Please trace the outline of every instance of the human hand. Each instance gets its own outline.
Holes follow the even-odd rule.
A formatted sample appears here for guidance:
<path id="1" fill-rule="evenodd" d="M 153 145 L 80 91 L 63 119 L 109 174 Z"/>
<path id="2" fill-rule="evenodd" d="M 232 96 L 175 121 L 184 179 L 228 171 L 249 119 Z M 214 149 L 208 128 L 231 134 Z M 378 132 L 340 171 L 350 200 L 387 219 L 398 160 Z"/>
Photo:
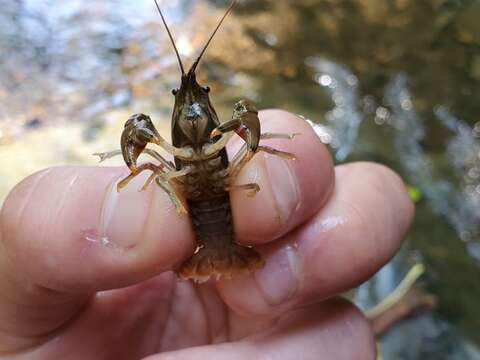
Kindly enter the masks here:
<path id="1" fill-rule="evenodd" d="M 266 267 L 251 275 L 198 285 L 177 281 L 171 270 L 194 251 L 194 237 L 187 216 L 178 216 L 166 193 L 156 186 L 137 192 L 145 180 L 139 177 L 117 194 L 115 183 L 126 174 L 126 168 L 58 167 L 39 172 L 22 181 L 6 199 L 0 217 L 0 359 L 140 359 L 150 355 L 149 360 L 206 359 L 373 359 L 375 351 L 372 333 L 365 318 L 350 303 L 332 297 L 365 281 L 395 254 L 412 220 L 413 208 L 401 180 L 385 167 L 370 163 L 355 163 L 333 167 L 329 154 L 308 124 L 293 115 L 277 110 L 260 112 L 263 131 L 301 133 L 292 141 L 268 140 L 275 148 L 295 153 L 298 160 L 288 161 L 262 154 L 257 154 L 240 175 L 239 183 L 257 182 L 262 190 L 252 199 L 241 192 L 232 192 L 232 207 L 237 237 L 243 243 L 256 245 L 267 258 Z"/>

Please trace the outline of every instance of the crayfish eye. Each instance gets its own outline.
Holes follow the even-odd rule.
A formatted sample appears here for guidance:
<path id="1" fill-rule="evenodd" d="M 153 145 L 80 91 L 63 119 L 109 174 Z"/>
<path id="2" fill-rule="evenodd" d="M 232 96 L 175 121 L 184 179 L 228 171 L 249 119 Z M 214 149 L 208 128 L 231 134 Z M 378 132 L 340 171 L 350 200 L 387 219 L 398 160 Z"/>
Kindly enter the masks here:
<path id="1" fill-rule="evenodd" d="M 210 88 L 209 86 L 204 86 L 203 89 L 206 93 L 209 93 L 211 89 Z"/>
<path id="2" fill-rule="evenodd" d="M 178 89 L 172 89 L 172 91 L 171 91 L 174 96 L 176 96 L 178 92 Z"/>

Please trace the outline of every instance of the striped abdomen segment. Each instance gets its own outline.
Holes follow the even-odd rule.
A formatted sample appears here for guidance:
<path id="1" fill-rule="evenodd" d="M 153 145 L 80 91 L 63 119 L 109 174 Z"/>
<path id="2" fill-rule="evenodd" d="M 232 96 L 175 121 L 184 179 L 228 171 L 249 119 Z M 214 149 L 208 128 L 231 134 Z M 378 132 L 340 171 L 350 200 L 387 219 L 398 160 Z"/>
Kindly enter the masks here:
<path id="1" fill-rule="evenodd" d="M 225 193 L 207 200 L 189 200 L 188 202 L 193 226 L 198 243 L 207 247 L 214 247 L 218 249 L 229 247 L 234 240 L 233 235 L 232 215 L 231 214 L 229 194 L 226 191 Z"/>
<path id="2" fill-rule="evenodd" d="M 238 273 L 251 272 L 263 266 L 264 261 L 260 254 L 253 248 L 240 245 L 235 242 L 229 193 L 225 189 L 228 179 L 228 174 L 226 170 L 226 163 L 221 161 L 220 156 L 203 163 L 191 163 L 195 170 L 185 178 L 186 196 L 193 227 L 196 236 L 197 248 L 194 254 L 183 262 L 177 272 L 182 279 L 191 279 L 199 282 L 207 280 L 211 277 L 217 278 L 221 277 L 229 278 Z"/>

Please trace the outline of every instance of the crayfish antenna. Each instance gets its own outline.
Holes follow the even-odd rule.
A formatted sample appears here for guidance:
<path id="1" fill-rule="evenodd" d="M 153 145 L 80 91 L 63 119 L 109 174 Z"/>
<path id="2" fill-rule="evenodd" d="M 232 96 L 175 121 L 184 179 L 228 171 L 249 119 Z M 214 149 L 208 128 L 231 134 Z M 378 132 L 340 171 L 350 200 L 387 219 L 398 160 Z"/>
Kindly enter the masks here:
<path id="1" fill-rule="evenodd" d="M 173 46 L 175 53 L 177 57 L 182 74 L 183 75 L 185 75 L 185 73 L 183 65 L 179 53 L 172 35 L 164 17 L 157 0 L 154 0 L 159 13 L 161 17 L 163 23 L 167 31 L 169 37 Z"/>

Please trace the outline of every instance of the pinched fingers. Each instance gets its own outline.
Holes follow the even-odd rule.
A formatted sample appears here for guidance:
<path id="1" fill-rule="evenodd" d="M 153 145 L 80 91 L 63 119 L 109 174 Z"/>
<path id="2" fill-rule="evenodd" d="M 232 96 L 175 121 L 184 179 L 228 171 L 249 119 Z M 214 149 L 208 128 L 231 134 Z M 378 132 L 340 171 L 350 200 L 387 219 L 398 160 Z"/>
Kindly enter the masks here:
<path id="1" fill-rule="evenodd" d="M 188 216 L 178 216 L 173 204 L 163 190 L 156 186 L 150 186 L 146 191 L 138 192 L 148 174 L 141 174 L 119 193 L 115 186 L 128 172 L 126 168 L 59 167 L 46 170 L 28 177 L 15 188 L 6 200 L 1 213 L 0 222 L 2 237 L 4 273 L 16 274 L 26 281 L 56 291 L 70 293 L 84 293 L 129 285 L 173 268 L 194 250 L 194 237 Z M 297 155 L 297 160 L 291 161 L 270 157 L 259 157 L 242 176 L 254 176 L 260 182 L 261 190 L 254 199 L 234 191 L 232 199 L 236 234 L 241 241 L 257 243 L 273 240 L 309 218 L 319 210 L 330 194 L 333 183 L 332 165 L 327 151 L 307 124 L 297 117 L 283 111 L 273 110 L 260 113 L 265 131 L 300 133 L 303 141 L 278 140 L 275 144 Z"/>
<path id="2" fill-rule="evenodd" d="M 178 216 L 168 196 L 158 186 L 151 186 L 144 192 L 138 192 L 148 173 L 135 178 L 120 194 L 116 190 L 116 183 L 127 174 L 126 168 L 59 167 L 46 170 L 28 177 L 15 188 L 5 202 L 1 215 L 2 243 L 11 266 L 10 273 L 16 273 L 16 267 L 21 267 L 23 276 L 33 283 L 55 290 L 79 293 L 128 285 L 173 267 L 190 253 L 194 247 L 194 236 L 187 216 Z M 267 111 L 260 114 L 265 131 L 278 131 L 279 127 L 288 133 L 301 133 L 302 141 L 277 140 L 284 150 L 294 152 L 299 158 L 291 162 L 271 157 L 257 159 L 261 164 L 252 164 L 250 170 L 255 173 L 274 172 L 266 176 L 257 176 L 262 183 L 260 193 L 253 199 L 237 192 L 232 193 L 232 203 L 236 232 L 241 239 L 251 242 L 272 240 L 307 219 L 319 209 L 330 193 L 333 181 L 331 161 L 326 150 L 306 123 L 297 117 L 282 111 Z M 284 186 L 276 192 L 272 185 L 283 182 Z M 283 174 L 274 163 L 289 173 Z M 252 175 L 246 170 L 244 176 Z"/>
<path id="3" fill-rule="evenodd" d="M 119 168 L 88 168 L 69 167 L 50 169 L 30 177 L 17 186 L 5 202 L 0 218 L 0 292 L 0 344 L 9 344 L 18 349 L 29 344 L 14 344 L 11 338 L 31 340 L 60 326 L 75 315 L 93 292 L 133 284 L 175 267 L 194 250 L 194 238 L 188 217 L 178 215 L 168 196 L 158 187 L 153 186 L 144 192 L 138 192 L 147 175 L 135 179 L 120 194 L 116 190 L 116 182 L 126 175 L 126 170 Z M 397 248 L 411 218 L 412 209 L 401 183 L 391 172 L 377 166 L 360 164 L 337 168 L 335 192 L 330 196 L 334 182 L 332 164 L 327 152 L 309 126 L 293 115 L 279 111 L 270 111 L 259 114 L 265 122 L 264 131 L 300 133 L 302 141 L 277 140 L 268 145 L 297 154 L 297 160 L 291 161 L 258 155 L 237 181 L 259 182 L 261 190 L 254 199 L 237 192 L 232 194 L 235 229 L 240 241 L 253 244 L 266 243 L 264 251 L 269 257 L 266 268 L 249 277 L 221 282 L 218 287 L 223 298 L 234 310 L 249 314 L 279 314 L 293 307 L 330 296 L 363 281 L 392 255 Z"/>
<path id="4" fill-rule="evenodd" d="M 173 204 L 163 190 L 156 186 L 150 186 L 145 192 L 139 192 L 148 174 L 141 174 L 119 193 L 116 184 L 129 172 L 123 168 L 72 167 L 59 167 L 46 170 L 28 177 L 13 190 L 5 202 L 0 217 L 0 291 L 4 294 L 0 300 L 0 334 L 17 334 L 24 338 L 47 333 L 72 317 L 95 291 L 117 288 L 137 283 L 176 266 L 193 252 L 195 243 L 189 217 L 178 215 Z M 299 118 L 282 111 L 268 111 L 259 114 L 265 124 L 264 131 L 301 133 L 302 141 L 280 140 L 272 144 L 297 155 L 297 160 L 290 162 L 280 159 L 259 156 L 243 176 L 254 176 L 260 182 L 261 192 L 253 199 L 237 192 L 231 194 L 236 232 L 241 240 L 255 243 L 273 240 L 309 218 L 322 206 L 331 190 L 333 181 L 331 161 L 326 150 L 318 140 L 310 127 Z M 282 169 L 288 169 L 289 178 L 285 177 Z M 277 160 L 277 165 L 266 167 Z M 273 184 L 281 185 L 275 191 Z"/>

